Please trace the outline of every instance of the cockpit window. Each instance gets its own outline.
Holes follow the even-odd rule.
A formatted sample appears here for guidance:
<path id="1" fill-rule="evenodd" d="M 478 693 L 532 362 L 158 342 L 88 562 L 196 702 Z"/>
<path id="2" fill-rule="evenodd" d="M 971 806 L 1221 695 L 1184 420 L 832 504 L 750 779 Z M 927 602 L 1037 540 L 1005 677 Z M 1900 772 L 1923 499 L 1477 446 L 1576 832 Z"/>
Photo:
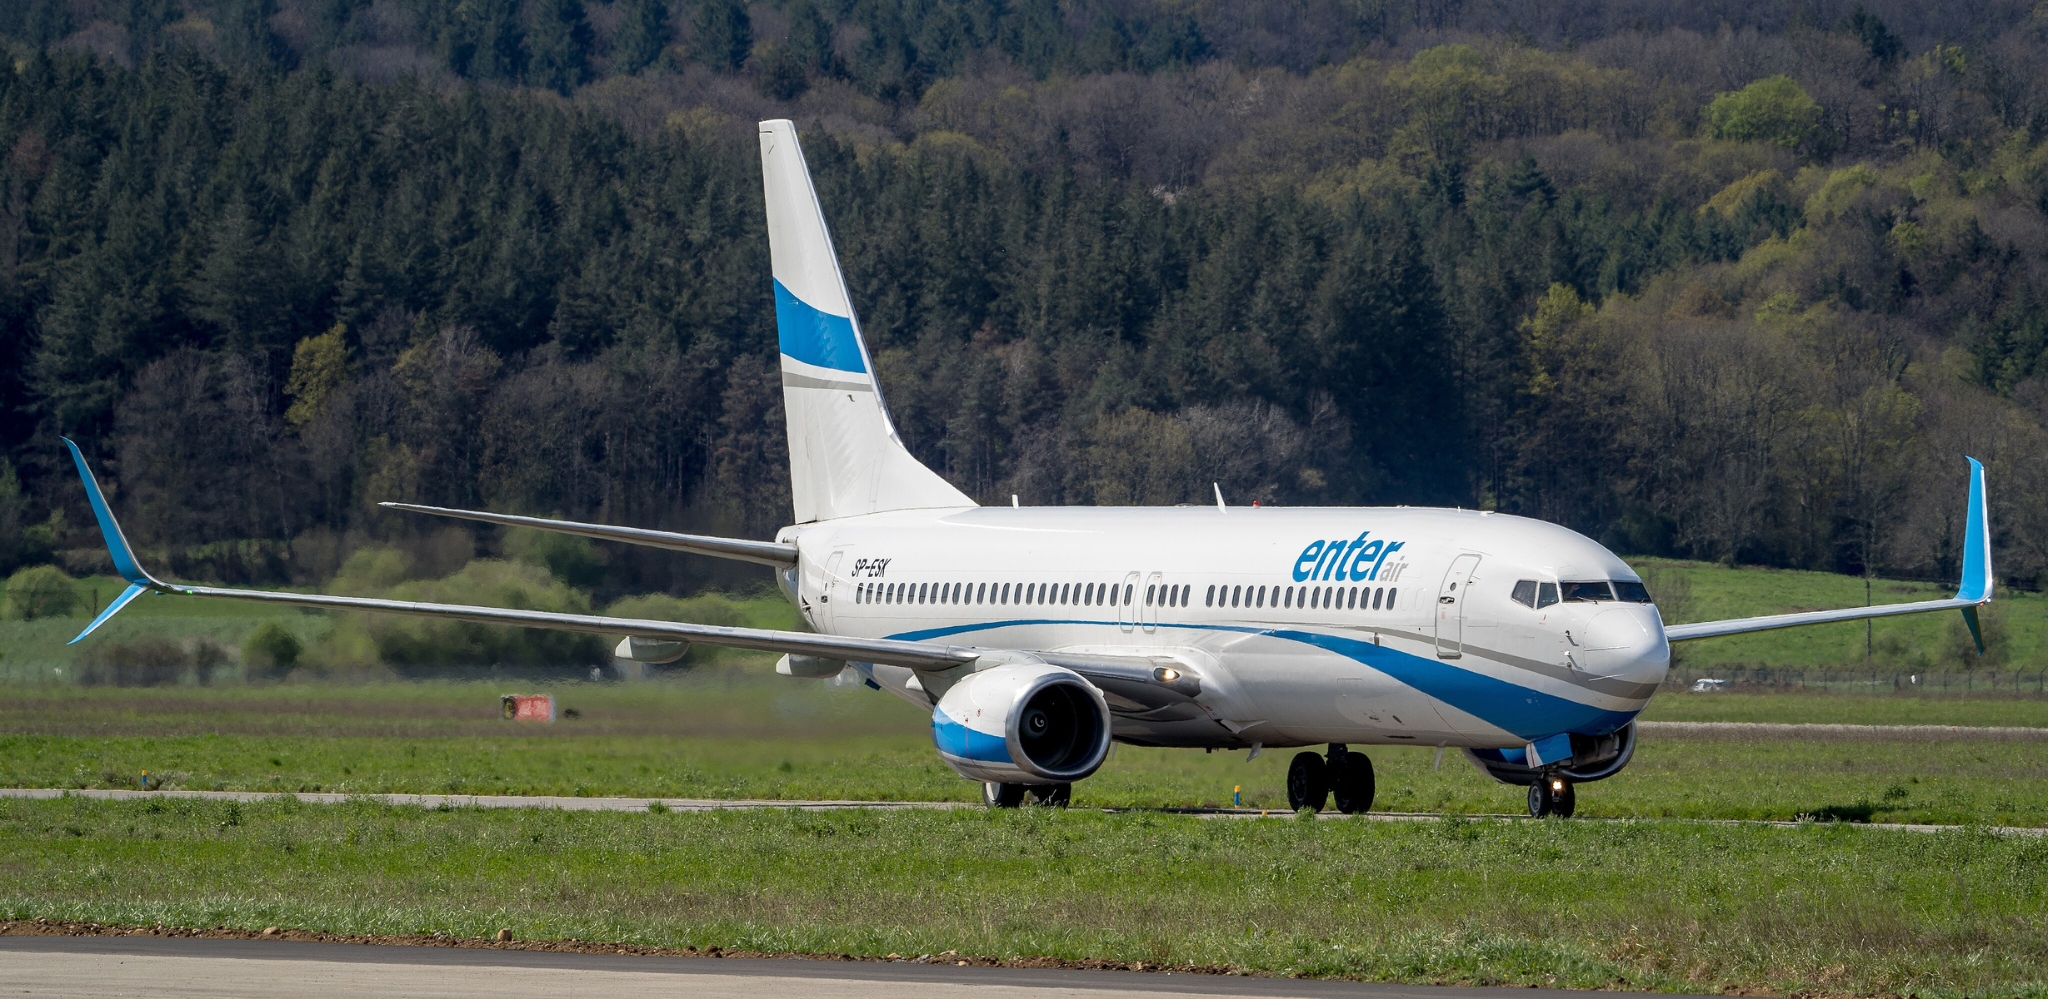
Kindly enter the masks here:
<path id="1" fill-rule="evenodd" d="M 1605 581 L 1583 581 L 1573 582 L 1569 581 L 1561 583 L 1562 591 L 1562 599 L 1566 602 L 1581 602 L 1610 601 L 1614 599 L 1609 583 Z"/>
<path id="2" fill-rule="evenodd" d="M 1612 582 L 1618 601 L 1629 602 L 1648 604 L 1653 603 L 1652 598 L 1643 583 L 1638 581 L 1616 580 Z"/>
<path id="3" fill-rule="evenodd" d="M 1540 582 L 1538 589 L 1538 595 L 1536 607 L 1540 609 L 1559 603 L 1558 584 L 1550 582 Z"/>
<path id="4" fill-rule="evenodd" d="M 1515 583 L 1511 593 L 1511 598 L 1516 602 L 1531 608 L 1535 607 L 1537 587 L 1536 581 L 1530 580 L 1520 580 Z"/>

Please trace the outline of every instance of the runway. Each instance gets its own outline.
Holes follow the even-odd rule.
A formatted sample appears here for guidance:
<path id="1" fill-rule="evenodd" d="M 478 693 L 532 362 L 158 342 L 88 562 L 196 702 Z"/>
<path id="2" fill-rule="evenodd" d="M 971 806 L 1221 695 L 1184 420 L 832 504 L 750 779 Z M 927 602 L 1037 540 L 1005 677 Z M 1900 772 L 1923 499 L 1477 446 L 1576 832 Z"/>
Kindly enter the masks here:
<path id="1" fill-rule="evenodd" d="M 1183 974 L 970 967 L 890 962 L 644 957 L 279 941 L 156 938 L 0 937 L 0 978 L 10 996 L 76 998 L 234 999 L 288 995 L 316 999 L 373 995 L 417 999 L 514 999 L 596 994 L 613 999 L 688 996 L 692 999 L 757 999 L 764 996 L 801 996 L 807 999 L 947 999 L 969 990 L 982 999 L 1048 999 L 1064 995 L 1096 999 L 1236 996 L 1263 999 L 1504 999 L 1500 988 L 1421 986 Z M 1622 993 L 1579 993 L 1574 996 L 1618 996 Z"/>

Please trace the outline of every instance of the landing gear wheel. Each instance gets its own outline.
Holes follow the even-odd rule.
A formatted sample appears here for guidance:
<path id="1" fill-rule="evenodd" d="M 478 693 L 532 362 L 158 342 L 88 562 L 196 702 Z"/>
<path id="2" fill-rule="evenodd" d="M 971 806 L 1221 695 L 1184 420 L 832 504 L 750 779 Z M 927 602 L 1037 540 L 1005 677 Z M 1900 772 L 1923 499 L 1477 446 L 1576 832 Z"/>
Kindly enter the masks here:
<path id="1" fill-rule="evenodd" d="M 1294 757 L 1289 768 L 1287 780 L 1287 792 L 1290 808 L 1296 811 L 1306 808 L 1320 812 L 1324 806 L 1329 792 L 1327 766 L 1322 756 L 1312 752 L 1301 752 Z"/>
<path id="2" fill-rule="evenodd" d="M 1026 793 L 1025 785 L 1015 783 L 985 782 L 983 786 L 984 803 L 990 808 L 1016 808 L 1021 805 Z"/>
<path id="3" fill-rule="evenodd" d="M 1071 802 L 1072 783 L 1059 783 L 1050 785 L 1035 785 L 1028 788 L 1032 805 L 1043 807 L 1066 808 Z"/>
<path id="4" fill-rule="evenodd" d="M 1550 816 L 1569 818 L 1575 813 L 1575 788 L 1568 779 L 1556 776 L 1545 776 L 1529 786 L 1528 803 L 1529 814 L 1533 819 Z"/>
<path id="5" fill-rule="evenodd" d="M 1342 762 L 1328 768 L 1328 782 L 1332 792 L 1336 809 L 1346 814 L 1360 814 L 1370 810 L 1376 791 L 1375 774 L 1370 760 L 1364 753 L 1348 752 L 1339 758 Z"/>

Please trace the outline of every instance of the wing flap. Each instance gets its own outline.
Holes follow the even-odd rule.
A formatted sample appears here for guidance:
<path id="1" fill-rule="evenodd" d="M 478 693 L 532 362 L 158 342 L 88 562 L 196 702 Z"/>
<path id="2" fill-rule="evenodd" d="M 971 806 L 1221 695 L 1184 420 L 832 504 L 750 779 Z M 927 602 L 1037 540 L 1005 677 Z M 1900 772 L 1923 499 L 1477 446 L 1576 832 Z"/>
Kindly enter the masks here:
<path id="1" fill-rule="evenodd" d="M 379 506 L 388 509 L 468 520 L 510 527 L 518 527 L 757 563 L 782 568 L 795 566 L 798 551 L 792 544 L 693 535 L 637 528 L 602 525 L 383 501 Z"/>
<path id="2" fill-rule="evenodd" d="M 973 661 L 982 653 L 966 647 L 888 639 L 868 639 L 771 630 L 474 606 L 167 584 L 160 587 L 164 593 L 325 609 L 389 613 L 490 624 L 598 634 L 667 639 L 695 644 L 897 665 L 919 669 L 942 669 Z"/>

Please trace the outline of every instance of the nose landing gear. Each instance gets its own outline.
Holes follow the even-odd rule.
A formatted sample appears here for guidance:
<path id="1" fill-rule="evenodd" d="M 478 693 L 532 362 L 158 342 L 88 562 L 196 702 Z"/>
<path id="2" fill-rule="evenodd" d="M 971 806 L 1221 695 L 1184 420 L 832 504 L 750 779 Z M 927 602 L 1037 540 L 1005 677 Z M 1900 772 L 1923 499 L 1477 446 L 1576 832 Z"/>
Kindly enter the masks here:
<path id="1" fill-rule="evenodd" d="M 1533 819 L 1551 816 L 1569 818 L 1575 813 L 1575 791 L 1571 781 L 1559 774 L 1543 775 L 1528 788 L 1528 812 Z"/>

